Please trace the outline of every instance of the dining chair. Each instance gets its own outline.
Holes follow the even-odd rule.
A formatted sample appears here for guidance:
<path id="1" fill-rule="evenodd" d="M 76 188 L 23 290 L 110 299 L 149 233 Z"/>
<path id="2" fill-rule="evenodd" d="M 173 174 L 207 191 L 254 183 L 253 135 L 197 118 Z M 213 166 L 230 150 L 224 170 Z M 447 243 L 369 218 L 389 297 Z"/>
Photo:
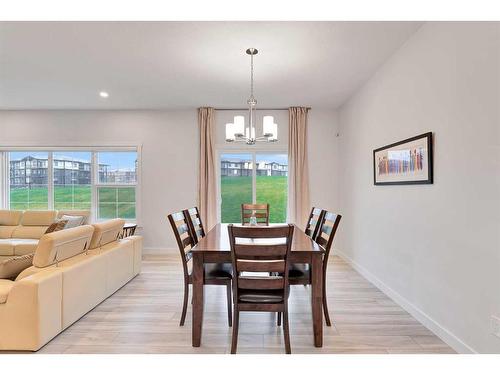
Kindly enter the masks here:
<path id="1" fill-rule="evenodd" d="M 323 308 L 326 325 L 331 327 L 331 323 L 328 308 L 326 294 L 326 281 L 328 261 L 333 241 L 342 216 L 325 210 L 319 222 L 319 227 L 316 239 L 317 244 L 322 247 L 325 252 L 323 260 L 323 297 Z M 289 272 L 289 281 L 290 285 L 304 285 L 311 284 L 311 276 L 310 267 L 305 267 L 301 264 L 291 264 Z M 278 326 L 281 322 L 281 317 L 278 312 Z"/>
<path id="2" fill-rule="evenodd" d="M 205 231 L 201 219 L 199 212 L 198 207 L 193 207 L 183 211 L 187 219 L 188 225 L 191 231 L 191 232 L 196 245 L 199 240 L 205 236 Z"/>
<path id="3" fill-rule="evenodd" d="M 309 217 L 307 221 L 306 227 L 304 232 L 310 237 L 315 241 L 320 227 L 322 218 L 326 211 L 322 209 L 316 207 L 312 207 Z M 310 277 L 310 271 L 309 273 L 310 264 L 292 263 L 290 267 L 290 271 L 289 275 L 294 284 L 311 285 L 311 280 L 307 278 Z M 278 325 L 280 325 L 280 317 L 278 314 Z"/>
<path id="4" fill-rule="evenodd" d="M 192 258 L 191 248 L 195 246 L 195 241 L 192 233 L 189 228 L 188 219 L 185 210 L 167 215 L 172 228 L 177 242 L 181 257 L 183 267 L 184 279 L 184 293 L 183 306 L 180 323 L 180 327 L 184 325 L 186 315 L 189 296 L 189 284 L 193 284 L 193 279 L 192 275 L 189 271 L 188 264 Z M 204 264 L 204 285 L 225 285 L 227 296 L 228 322 L 230 328 L 232 325 L 232 305 L 231 301 L 232 271 L 231 264 L 220 263 Z"/>
<path id="5" fill-rule="evenodd" d="M 258 225 L 269 225 L 269 203 L 265 204 L 241 204 L 241 215 L 242 225 L 248 224 L 250 223 L 250 219 L 253 215 L 256 219 Z"/>
<path id="6" fill-rule="evenodd" d="M 316 239 L 320 225 L 321 220 L 323 215 L 324 215 L 325 211 L 321 209 L 316 207 L 312 207 L 307 223 L 305 230 L 305 233 L 314 240 Z"/>
<path id="7" fill-rule="evenodd" d="M 233 285 L 234 321 L 231 350 L 231 354 L 235 354 L 237 349 L 239 321 L 239 315 L 241 311 L 279 312 L 283 314 L 283 328 L 286 353 L 291 354 L 288 314 L 288 307 L 289 287 L 288 278 L 289 258 L 293 236 L 294 226 L 290 224 L 282 226 L 268 227 L 237 227 L 230 224 L 228 229 L 233 269 Z"/>

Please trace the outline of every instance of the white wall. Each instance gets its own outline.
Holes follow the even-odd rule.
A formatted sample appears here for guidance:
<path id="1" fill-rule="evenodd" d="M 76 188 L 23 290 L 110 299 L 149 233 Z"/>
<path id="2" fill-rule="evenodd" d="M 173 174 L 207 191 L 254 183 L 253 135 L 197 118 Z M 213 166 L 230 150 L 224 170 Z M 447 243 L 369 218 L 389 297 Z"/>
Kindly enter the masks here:
<path id="1" fill-rule="evenodd" d="M 142 232 L 145 237 L 145 247 L 151 248 L 161 251 L 176 249 L 175 241 L 166 218 L 167 214 L 196 204 L 197 196 L 198 150 L 198 130 L 196 109 L 181 111 L 0 111 L 0 145 L 29 145 L 54 146 L 108 144 L 142 144 Z M 332 111 L 313 110 L 310 113 L 309 136 L 309 145 L 311 152 L 311 180 L 318 184 L 311 187 L 312 201 L 329 207 L 333 206 L 333 189 L 333 175 L 313 166 L 317 165 L 327 169 L 329 161 L 334 159 L 334 150 L 331 146 L 330 138 L 336 133 L 336 113 Z M 274 144 L 266 145 L 270 149 L 287 149 L 288 115 L 286 111 L 272 112 L 280 125 L 279 130 L 280 141 Z M 225 119 L 232 119 L 235 113 L 219 111 L 216 115 L 220 147 L 226 147 L 223 140 Z"/>
<path id="2" fill-rule="evenodd" d="M 490 315 L 500 316 L 500 189 L 500 40 L 498 23 L 430 23 L 424 25 L 339 112 L 340 131 L 339 168 L 340 193 L 343 218 L 336 247 L 367 276 L 459 351 L 500 352 L 500 338 L 493 336 L 490 330 Z M 434 160 L 434 184 L 414 186 L 373 186 L 372 152 L 375 148 L 422 133 L 432 131 L 435 137 Z"/>

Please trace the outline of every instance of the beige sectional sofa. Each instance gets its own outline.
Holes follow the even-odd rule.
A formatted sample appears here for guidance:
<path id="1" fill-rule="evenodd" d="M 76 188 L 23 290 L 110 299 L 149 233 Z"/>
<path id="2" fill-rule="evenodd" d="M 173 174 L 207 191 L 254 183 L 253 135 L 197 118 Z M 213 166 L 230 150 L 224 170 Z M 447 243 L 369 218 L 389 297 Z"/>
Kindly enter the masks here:
<path id="1" fill-rule="evenodd" d="M 101 223 L 81 226 L 52 233 L 41 236 L 33 260 L 33 266 L 23 271 L 15 280 L 0 280 L 0 350 L 21 350 L 36 351 L 53 338 L 129 281 L 140 272 L 142 251 L 142 237 L 134 236 L 117 240 L 118 233 L 122 230 L 124 222 L 120 218 Z"/>
<path id="2" fill-rule="evenodd" d="M 82 216 L 85 218 L 84 224 L 89 222 L 90 211 L 79 211 L 75 210 L 61 211 L 50 210 L 40 211 L 34 211 L 0 210 L 0 260 L 7 259 L 20 255 L 24 255 L 34 253 L 40 239 L 47 229 L 57 218 L 61 218 L 63 215 Z"/>

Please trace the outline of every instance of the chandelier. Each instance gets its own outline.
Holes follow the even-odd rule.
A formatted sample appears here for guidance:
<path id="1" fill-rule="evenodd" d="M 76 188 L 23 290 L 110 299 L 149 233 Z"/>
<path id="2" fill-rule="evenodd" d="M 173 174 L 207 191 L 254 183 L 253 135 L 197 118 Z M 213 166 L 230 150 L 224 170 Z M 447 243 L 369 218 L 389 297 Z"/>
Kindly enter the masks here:
<path id="1" fill-rule="evenodd" d="M 247 102 L 248 106 L 249 120 L 248 126 L 245 127 L 245 120 L 244 116 L 234 116 L 233 123 L 226 123 L 226 142 L 243 142 L 249 145 L 253 145 L 257 142 L 277 142 L 277 125 L 274 121 L 274 116 L 263 116 L 263 135 L 259 137 L 256 137 L 255 124 L 255 114 L 257 101 L 254 97 L 254 77 L 253 58 L 258 52 L 258 50 L 254 48 L 250 48 L 245 51 L 250 56 L 251 60 L 250 96 Z"/>

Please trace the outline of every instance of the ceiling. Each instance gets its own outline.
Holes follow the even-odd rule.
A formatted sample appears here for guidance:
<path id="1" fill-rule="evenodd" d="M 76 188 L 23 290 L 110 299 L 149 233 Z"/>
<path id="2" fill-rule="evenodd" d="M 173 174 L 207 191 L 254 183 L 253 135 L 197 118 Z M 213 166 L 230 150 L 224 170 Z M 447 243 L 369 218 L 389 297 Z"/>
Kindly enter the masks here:
<path id="1" fill-rule="evenodd" d="M 244 53 L 248 47 L 255 47 L 260 51 L 255 58 L 255 95 L 261 108 L 286 107 L 293 105 L 308 105 L 314 107 L 336 108 L 347 99 L 422 25 L 418 22 L 0 22 L 0 109 L 182 109 L 207 105 L 224 108 L 240 108 L 245 106 L 249 93 L 250 57 Z M 99 98 L 99 91 L 109 91 L 109 99 Z"/>

